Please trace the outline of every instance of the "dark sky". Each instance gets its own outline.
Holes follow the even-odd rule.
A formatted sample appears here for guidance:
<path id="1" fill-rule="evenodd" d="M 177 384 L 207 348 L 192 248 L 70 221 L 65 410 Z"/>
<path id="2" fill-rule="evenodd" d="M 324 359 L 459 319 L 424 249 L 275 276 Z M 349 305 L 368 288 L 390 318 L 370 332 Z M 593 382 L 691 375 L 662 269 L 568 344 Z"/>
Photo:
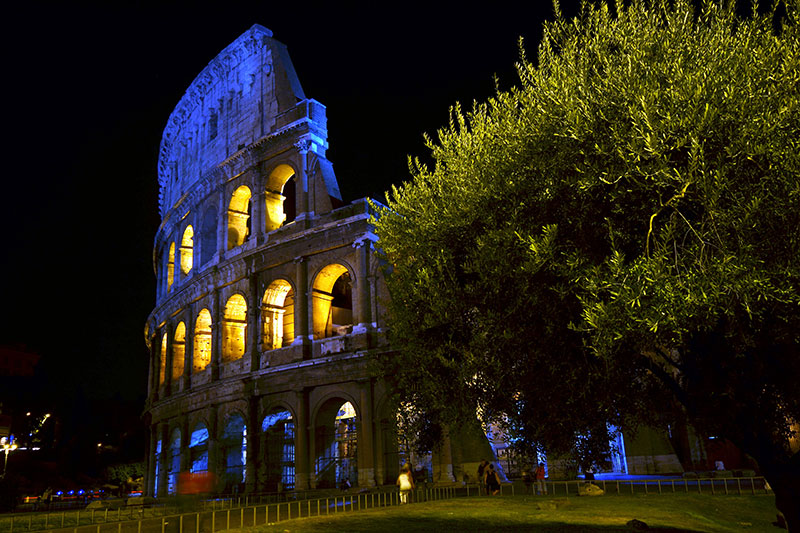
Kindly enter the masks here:
<path id="1" fill-rule="evenodd" d="M 267 26 L 288 49 L 306 95 L 328 106 L 329 152 L 345 201 L 368 195 L 380 199 L 391 184 L 408 179 L 407 154 L 426 156 L 422 135 L 447 124 L 448 108 L 458 100 L 468 106 L 493 94 L 495 73 L 504 88 L 514 83 L 519 37 L 525 37 L 529 57 L 534 57 L 543 18 L 552 16 L 549 1 L 483 2 L 476 8 L 462 1 L 421 3 L 287 2 L 80 2 L 27 0 L 4 7 L 3 122 L 6 140 L 2 219 L 3 226 L 1 344 L 25 343 L 43 356 L 42 398 L 69 406 L 76 396 L 92 405 L 129 404 L 141 410 L 146 384 L 147 355 L 142 334 L 146 317 L 154 305 L 155 283 L 152 264 L 153 237 L 159 224 L 156 165 L 161 134 L 171 111 L 194 78 L 220 51 L 255 23 Z"/>

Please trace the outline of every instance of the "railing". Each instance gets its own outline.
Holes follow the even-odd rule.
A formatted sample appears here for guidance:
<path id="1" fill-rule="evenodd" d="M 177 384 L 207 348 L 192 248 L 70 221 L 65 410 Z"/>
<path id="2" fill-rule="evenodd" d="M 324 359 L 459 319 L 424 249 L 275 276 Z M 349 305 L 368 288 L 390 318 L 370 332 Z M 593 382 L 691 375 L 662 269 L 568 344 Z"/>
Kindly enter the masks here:
<path id="1" fill-rule="evenodd" d="M 100 509 L 55 513 L 31 513 L 0 516 L 0 533 L 26 533 L 48 530 L 59 530 L 74 533 L 213 533 L 229 529 L 271 524 L 285 520 L 357 511 L 374 508 L 400 505 L 399 491 L 392 487 L 387 490 L 376 489 L 368 492 L 334 494 L 326 497 L 308 498 L 305 492 L 258 495 L 195 502 L 197 508 L 190 512 L 181 512 L 181 505 L 164 505 L 146 508 L 129 506 L 113 510 Z M 713 495 L 736 494 L 770 494 L 771 490 L 762 477 L 742 478 L 621 480 L 599 480 L 591 482 L 603 489 L 609 495 L 692 493 Z M 481 496 L 478 485 L 454 485 L 420 489 L 410 492 L 409 502 L 422 502 L 456 498 Z M 546 481 L 547 496 L 577 496 L 585 480 Z M 535 483 L 528 487 L 519 482 L 501 484 L 501 495 L 536 495 Z"/>
<path id="2" fill-rule="evenodd" d="M 690 478 L 656 479 L 612 480 L 600 480 L 586 481 L 582 480 L 562 481 L 545 481 L 548 496 L 571 495 L 578 495 L 580 486 L 591 483 L 603 489 L 606 494 L 639 494 L 692 493 L 716 495 L 721 494 L 755 494 L 759 493 L 770 494 L 771 490 L 764 477 L 743 477 L 739 478 Z M 528 492 L 528 487 L 524 486 L 520 487 L 518 483 L 512 483 L 501 486 L 501 494 L 524 494 Z M 530 493 L 536 493 L 536 483 L 531 483 L 530 488 Z"/>

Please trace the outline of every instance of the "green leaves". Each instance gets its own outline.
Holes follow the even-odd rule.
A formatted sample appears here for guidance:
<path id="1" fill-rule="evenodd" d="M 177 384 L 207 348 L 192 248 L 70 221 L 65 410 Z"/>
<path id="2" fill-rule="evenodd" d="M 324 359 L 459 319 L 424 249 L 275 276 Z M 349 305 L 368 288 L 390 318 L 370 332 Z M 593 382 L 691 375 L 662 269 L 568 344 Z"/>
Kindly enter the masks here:
<path id="1" fill-rule="evenodd" d="M 651 417 L 651 407 L 681 402 L 681 410 L 698 419 L 717 417 L 720 431 L 741 426 L 743 405 L 771 406 L 783 415 L 755 419 L 800 419 L 800 399 L 785 388 L 787 372 L 799 371 L 792 357 L 764 365 L 765 354 L 797 354 L 800 299 L 800 55 L 795 1 L 779 33 L 773 29 L 774 10 L 742 20 L 732 6 L 703 2 L 697 12 L 688 1 L 585 4 L 576 20 L 557 19 L 545 26 L 536 64 L 521 56 L 518 65 L 519 85 L 465 111 L 454 105 L 448 125 L 427 141 L 436 164 L 432 170 L 410 160 L 412 180 L 393 189 L 374 224 L 389 266 L 390 326 L 398 351 L 384 368 L 396 376 L 398 397 L 434 421 L 445 422 L 478 410 L 557 450 L 599 416 L 631 424 Z M 712 388 L 726 379 L 708 380 L 707 372 L 741 372 L 744 367 L 764 387 L 741 389 L 736 406 L 704 401 L 704 397 L 731 398 L 731 391 Z M 590 386 L 593 393 L 590 407 L 573 403 Z M 763 435 L 781 434 L 781 427 L 759 428 Z M 779 406 L 762 391 L 784 398 Z"/>

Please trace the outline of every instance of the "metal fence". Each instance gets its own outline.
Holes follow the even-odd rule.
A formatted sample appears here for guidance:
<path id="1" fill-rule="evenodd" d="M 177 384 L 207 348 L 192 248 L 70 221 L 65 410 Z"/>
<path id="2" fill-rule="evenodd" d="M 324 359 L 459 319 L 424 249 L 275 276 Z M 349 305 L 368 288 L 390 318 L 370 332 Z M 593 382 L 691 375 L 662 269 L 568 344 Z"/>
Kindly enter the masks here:
<path id="1" fill-rule="evenodd" d="M 0 516 L 0 533 L 28 533 L 47 530 L 62 533 L 214 533 L 228 529 L 270 524 L 292 519 L 352 512 L 379 507 L 401 505 L 399 491 L 393 489 L 305 498 L 312 493 L 290 493 L 211 500 L 199 502 L 197 509 L 187 512 L 179 506 L 164 505 L 146 508 L 140 506 L 51 513 L 31 513 Z M 742 478 L 622 480 L 598 480 L 593 482 L 609 495 L 691 493 L 714 495 L 735 494 L 765 494 L 771 492 L 763 477 Z M 478 485 L 458 485 L 416 489 L 409 494 L 409 502 L 422 502 L 465 497 L 475 497 L 482 494 Z M 546 481 L 547 496 L 577 496 L 585 480 Z M 535 495 L 535 484 L 529 487 L 519 482 L 501 485 L 501 495 Z"/>

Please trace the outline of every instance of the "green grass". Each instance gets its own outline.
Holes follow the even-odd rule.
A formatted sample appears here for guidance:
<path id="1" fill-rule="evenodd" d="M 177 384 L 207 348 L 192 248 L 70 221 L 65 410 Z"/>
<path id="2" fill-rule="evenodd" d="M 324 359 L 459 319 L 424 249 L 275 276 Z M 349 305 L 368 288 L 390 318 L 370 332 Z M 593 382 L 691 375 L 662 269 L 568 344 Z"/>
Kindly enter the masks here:
<path id="1" fill-rule="evenodd" d="M 510 496 L 463 498 L 344 513 L 321 517 L 298 519 L 244 529 L 247 533 L 370 532 L 376 531 L 384 533 L 396 531 L 404 533 L 429 532 L 521 532 L 525 531 L 548 532 L 590 532 L 635 531 L 624 524 L 634 518 L 646 523 L 652 531 L 743 532 L 780 532 L 771 523 L 775 518 L 774 497 L 765 495 L 749 496 L 724 496 L 670 494 L 653 495 L 552 498 Z"/>

